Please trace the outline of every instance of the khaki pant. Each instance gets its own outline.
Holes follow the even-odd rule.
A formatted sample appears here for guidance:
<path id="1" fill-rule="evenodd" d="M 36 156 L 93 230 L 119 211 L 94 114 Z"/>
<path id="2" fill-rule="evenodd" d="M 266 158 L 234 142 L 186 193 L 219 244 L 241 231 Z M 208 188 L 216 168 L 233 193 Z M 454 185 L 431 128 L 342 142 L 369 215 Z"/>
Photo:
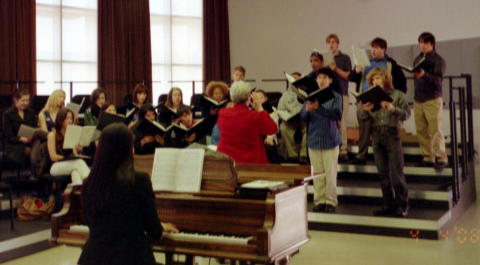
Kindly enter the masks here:
<path id="1" fill-rule="evenodd" d="M 314 174 L 325 173 L 327 174 L 322 177 L 313 180 L 314 188 L 314 205 L 324 204 L 328 204 L 336 206 L 338 202 L 337 197 L 337 178 L 338 164 L 339 148 L 337 145 L 335 148 L 322 150 L 309 148 L 309 155 L 311 164 L 313 167 Z"/>
<path id="2" fill-rule="evenodd" d="M 306 134 L 306 127 L 303 123 L 299 122 L 288 123 L 283 121 L 280 126 L 281 137 L 279 143 L 279 152 L 284 159 L 289 160 L 297 161 L 302 160 L 306 160 L 307 154 L 306 149 L 307 151 L 306 142 L 307 137 Z M 296 143 L 294 137 L 297 129 L 300 130 L 302 137 L 300 145 Z"/>
<path id="3" fill-rule="evenodd" d="M 343 98 L 343 102 L 342 107 L 343 105 L 342 114 L 342 118 L 340 122 L 340 126 L 341 140 L 340 154 L 347 154 L 348 152 L 347 122 L 347 117 L 349 110 L 349 96 L 347 95 L 343 95 L 342 98 Z"/>
<path id="4" fill-rule="evenodd" d="M 447 162 L 448 159 L 446 153 L 444 135 L 441 129 L 443 119 L 442 115 L 443 109 L 443 100 L 441 97 L 421 103 L 414 101 L 414 115 L 417 135 L 424 161 L 429 162 L 435 162 L 435 158 L 438 158 L 442 162 Z"/>

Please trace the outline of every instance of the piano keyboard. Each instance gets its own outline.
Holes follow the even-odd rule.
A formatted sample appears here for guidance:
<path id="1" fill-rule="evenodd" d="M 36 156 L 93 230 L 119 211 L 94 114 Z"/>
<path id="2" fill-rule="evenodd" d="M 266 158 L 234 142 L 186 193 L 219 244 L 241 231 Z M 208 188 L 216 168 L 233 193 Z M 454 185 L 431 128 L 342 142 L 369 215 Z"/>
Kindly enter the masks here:
<path id="1" fill-rule="evenodd" d="M 241 237 L 221 235 L 202 234 L 198 233 L 194 233 L 178 232 L 180 233 L 163 232 L 162 236 L 169 239 L 174 240 L 189 241 L 194 242 L 217 243 L 229 244 L 238 245 L 248 245 L 249 240 L 253 239 L 253 237 Z M 69 227 L 71 232 L 75 232 L 88 233 L 89 231 L 88 226 L 82 225 L 73 225 Z"/>
<path id="2" fill-rule="evenodd" d="M 203 234 L 195 233 L 188 233 L 182 232 L 176 233 L 164 232 L 162 237 L 168 238 L 174 240 L 178 240 L 196 242 L 215 243 L 219 243 L 239 245 L 247 245 L 248 241 L 252 239 L 252 237 L 241 237 L 222 235 Z"/>

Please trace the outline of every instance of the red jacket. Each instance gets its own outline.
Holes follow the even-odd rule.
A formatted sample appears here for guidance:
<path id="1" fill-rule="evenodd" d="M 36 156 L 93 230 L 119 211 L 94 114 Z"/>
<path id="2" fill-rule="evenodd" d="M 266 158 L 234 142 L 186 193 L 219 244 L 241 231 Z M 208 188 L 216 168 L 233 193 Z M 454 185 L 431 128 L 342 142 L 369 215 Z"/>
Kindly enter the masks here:
<path id="1" fill-rule="evenodd" d="M 220 141 L 218 145 L 217 151 L 228 155 L 237 163 L 248 163 L 267 164 L 268 161 L 264 145 L 264 136 L 273 134 L 279 131 L 277 125 L 266 111 L 258 112 L 253 110 L 249 110 L 245 104 L 237 104 L 232 108 L 225 108 L 220 110 L 217 124 L 220 131 Z"/>

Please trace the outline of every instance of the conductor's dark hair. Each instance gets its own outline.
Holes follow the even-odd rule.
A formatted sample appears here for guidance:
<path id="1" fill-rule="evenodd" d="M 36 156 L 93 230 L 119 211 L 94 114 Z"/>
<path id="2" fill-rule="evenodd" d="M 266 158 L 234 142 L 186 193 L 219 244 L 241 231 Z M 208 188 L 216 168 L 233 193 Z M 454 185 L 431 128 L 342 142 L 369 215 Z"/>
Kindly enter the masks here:
<path id="1" fill-rule="evenodd" d="M 140 108 L 139 113 L 139 120 L 144 120 L 146 115 L 149 111 L 151 111 L 155 113 L 155 109 L 152 105 L 147 103 L 148 104 L 145 104 Z"/>
<path id="2" fill-rule="evenodd" d="M 90 174 L 83 184 L 82 191 L 82 200 L 84 212 L 84 216 L 88 217 L 90 222 L 111 206 L 117 201 L 130 193 L 134 184 L 133 151 L 133 135 L 125 124 L 118 123 L 114 123 L 103 129 L 99 140 Z"/>
<path id="3" fill-rule="evenodd" d="M 385 39 L 378 37 L 372 40 L 370 44 L 372 47 L 376 46 L 386 50 L 387 48 L 387 41 Z"/>
<path id="4" fill-rule="evenodd" d="M 429 32 L 424 32 L 420 34 L 418 38 L 418 42 L 431 43 L 434 48 L 435 48 L 436 42 L 435 38 L 433 34 Z"/>

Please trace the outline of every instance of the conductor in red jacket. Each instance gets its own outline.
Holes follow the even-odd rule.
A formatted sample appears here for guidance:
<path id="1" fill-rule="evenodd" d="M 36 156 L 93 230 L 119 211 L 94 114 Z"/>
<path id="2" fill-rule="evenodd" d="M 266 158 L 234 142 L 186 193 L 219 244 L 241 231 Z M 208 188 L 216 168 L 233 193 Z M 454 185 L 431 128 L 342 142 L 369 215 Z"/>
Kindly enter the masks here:
<path id="1" fill-rule="evenodd" d="M 230 96 L 234 106 L 230 108 L 225 108 L 220 111 L 217 123 L 220 131 L 220 141 L 218 145 L 217 151 L 228 155 L 237 163 L 246 163 L 267 164 L 268 161 L 264 145 L 264 138 L 268 135 L 274 134 L 278 132 L 277 125 L 263 108 L 261 95 L 253 92 L 250 84 L 244 81 L 239 81 L 234 83 L 230 89 Z M 250 106 L 253 110 L 249 109 Z"/>

